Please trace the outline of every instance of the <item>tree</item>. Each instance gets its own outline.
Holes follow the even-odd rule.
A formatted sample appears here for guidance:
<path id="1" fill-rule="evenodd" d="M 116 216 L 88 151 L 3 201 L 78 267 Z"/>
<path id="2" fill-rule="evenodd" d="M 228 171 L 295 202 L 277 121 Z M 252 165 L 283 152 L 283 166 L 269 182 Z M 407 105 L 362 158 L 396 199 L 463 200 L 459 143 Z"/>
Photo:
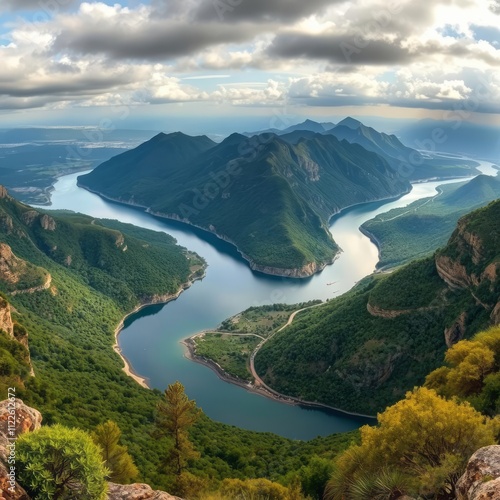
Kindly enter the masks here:
<path id="1" fill-rule="evenodd" d="M 25 433 L 18 438 L 16 445 L 16 457 L 19 468 L 19 482 L 23 485 L 30 495 L 38 500 L 70 500 L 78 498 L 80 500 L 105 500 L 107 488 L 105 478 L 109 472 L 103 464 L 98 447 L 87 433 L 78 429 L 70 429 L 60 425 L 56 425 L 52 427 L 43 427 L 39 430 L 32 433 Z"/>
<path id="2" fill-rule="evenodd" d="M 500 366 L 500 327 L 496 326 L 477 334 L 470 340 L 462 340 L 448 349 L 445 355 L 447 365 L 436 369 L 427 376 L 425 385 L 448 397 L 457 396 L 479 401 L 482 397 L 482 392 L 485 387 L 486 380 L 492 381 L 491 375 L 498 373 Z M 482 409 L 481 403 L 475 406 Z"/>
<path id="3" fill-rule="evenodd" d="M 257 500 L 290 500 L 290 491 L 286 487 L 279 484 L 263 478 L 255 479 L 227 479 L 222 482 L 220 492 L 228 498 L 236 500 L 243 500 L 249 498 Z"/>
<path id="4" fill-rule="evenodd" d="M 454 498 L 454 485 L 463 471 L 468 459 L 478 448 L 495 443 L 496 423 L 477 412 L 467 402 L 459 404 L 455 401 L 448 401 L 438 396 L 434 390 L 423 388 L 408 392 L 405 399 L 388 408 L 378 416 L 379 425 L 375 427 L 365 426 L 361 428 L 362 445 L 349 448 L 337 461 L 336 468 L 328 489 L 331 499 L 341 498 L 346 491 L 350 491 L 356 483 L 359 485 L 363 478 L 381 476 L 384 470 L 399 470 L 414 480 L 420 493 L 426 494 L 440 492 L 442 498 Z"/>
<path id="5" fill-rule="evenodd" d="M 165 391 L 165 397 L 158 405 L 157 409 L 156 426 L 160 433 L 172 438 L 173 444 L 170 454 L 170 461 L 177 476 L 181 475 L 186 466 L 187 462 L 190 458 L 196 458 L 198 455 L 189 439 L 188 430 L 199 418 L 201 411 L 197 409 L 195 401 L 189 400 L 184 391 L 184 386 L 178 381 L 173 384 L 170 384 Z"/>
<path id="6" fill-rule="evenodd" d="M 314 455 L 306 466 L 303 466 L 300 470 L 299 474 L 303 493 L 315 499 L 319 499 L 323 498 L 324 489 L 333 469 L 333 464 L 331 460 Z"/>
<path id="7" fill-rule="evenodd" d="M 115 422 L 111 421 L 107 421 L 106 423 L 99 425 L 92 434 L 92 439 L 102 450 L 101 456 L 105 463 L 106 467 L 110 470 L 109 479 L 114 482 L 122 484 L 127 484 L 138 475 L 138 470 L 134 463 L 132 458 L 129 454 L 126 447 L 119 444 L 121 434 L 121 430 Z"/>

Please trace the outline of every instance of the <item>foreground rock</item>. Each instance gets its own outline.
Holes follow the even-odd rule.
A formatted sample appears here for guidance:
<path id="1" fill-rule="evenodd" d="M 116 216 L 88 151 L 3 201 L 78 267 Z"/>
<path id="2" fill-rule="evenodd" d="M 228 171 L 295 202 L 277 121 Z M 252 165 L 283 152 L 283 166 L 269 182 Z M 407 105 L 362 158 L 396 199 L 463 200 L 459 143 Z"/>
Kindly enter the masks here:
<path id="1" fill-rule="evenodd" d="M 481 448 L 473 454 L 468 463 L 466 471 L 462 476 L 457 483 L 457 500 L 500 500 L 500 445 L 494 445 Z"/>
<path id="2" fill-rule="evenodd" d="M 23 488 L 17 483 L 14 485 L 10 483 L 8 458 L 11 451 L 11 442 L 8 437 L 13 438 L 27 432 L 31 432 L 41 428 L 42 416 L 40 412 L 26 405 L 19 399 L 15 399 L 14 405 L 7 400 L 0 402 L 0 500 L 29 500 L 29 497 Z M 13 407 L 15 410 L 15 425 L 9 430 L 9 421 L 10 411 Z"/>
<path id="3" fill-rule="evenodd" d="M 112 483 L 108 483 L 108 500 L 183 500 L 178 497 L 172 496 L 165 492 L 152 490 L 150 486 L 146 484 L 139 484 L 123 485 Z"/>

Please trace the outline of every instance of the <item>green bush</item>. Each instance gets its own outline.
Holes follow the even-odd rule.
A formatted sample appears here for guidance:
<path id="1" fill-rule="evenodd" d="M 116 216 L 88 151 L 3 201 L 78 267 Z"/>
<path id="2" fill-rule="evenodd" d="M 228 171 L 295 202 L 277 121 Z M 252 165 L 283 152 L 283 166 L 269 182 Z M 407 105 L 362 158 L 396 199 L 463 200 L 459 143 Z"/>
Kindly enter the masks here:
<path id="1" fill-rule="evenodd" d="M 73 500 L 77 498 L 81 500 L 105 500 L 107 488 L 105 478 L 109 471 L 104 467 L 99 447 L 95 445 L 89 435 L 83 431 L 76 429 L 70 429 L 60 425 L 56 425 L 52 427 L 45 427 L 37 431 L 20 436 L 17 442 L 16 455 L 19 467 L 19 481 L 32 497 L 36 500 Z"/>

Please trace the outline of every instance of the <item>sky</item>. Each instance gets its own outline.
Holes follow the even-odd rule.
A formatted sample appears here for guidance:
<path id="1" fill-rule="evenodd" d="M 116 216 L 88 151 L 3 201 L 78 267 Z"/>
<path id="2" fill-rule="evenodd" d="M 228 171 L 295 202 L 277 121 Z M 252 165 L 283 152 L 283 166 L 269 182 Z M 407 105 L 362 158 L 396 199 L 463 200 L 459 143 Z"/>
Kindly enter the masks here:
<path id="1" fill-rule="evenodd" d="M 421 118 L 450 119 L 456 117 L 500 126 L 500 0 L 353 0 L 123 0 L 119 1 L 33 0 L 0 0 L 0 127 L 55 125 L 84 125 L 104 127 L 158 129 L 211 129 L 212 133 L 250 128 L 284 128 L 305 118 L 331 122 L 347 115 L 363 117 L 370 123 L 397 123 Z"/>

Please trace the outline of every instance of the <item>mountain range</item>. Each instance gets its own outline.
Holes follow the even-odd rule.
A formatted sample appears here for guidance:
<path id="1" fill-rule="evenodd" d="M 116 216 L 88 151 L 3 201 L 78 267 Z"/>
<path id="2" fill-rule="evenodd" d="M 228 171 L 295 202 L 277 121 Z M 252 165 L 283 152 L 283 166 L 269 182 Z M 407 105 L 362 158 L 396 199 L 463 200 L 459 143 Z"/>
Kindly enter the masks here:
<path id="1" fill-rule="evenodd" d="M 357 144 L 338 139 L 332 135 L 316 134 L 304 137 L 293 144 L 274 134 L 261 134 L 250 138 L 234 133 L 218 145 L 206 137 L 190 137 L 180 133 L 160 134 L 135 149 L 112 158 L 91 172 L 78 178 L 79 185 L 114 200 L 144 207 L 152 213 L 201 227 L 236 245 L 253 269 L 270 274 L 293 277 L 308 277 L 333 261 L 338 249 L 328 230 L 329 218 L 346 207 L 363 202 L 397 197 L 411 189 L 410 181 L 393 167 L 390 160 Z"/>
<path id="2" fill-rule="evenodd" d="M 140 206 L 157 215 L 185 222 L 205 229 L 234 244 L 254 269 L 265 273 L 291 277 L 308 277 L 333 261 L 338 249 L 328 230 L 329 218 L 346 207 L 365 202 L 397 197 L 411 190 L 410 181 L 431 177 L 467 176 L 475 172 L 474 163 L 463 160 L 438 158 L 423 158 L 420 153 L 404 146 L 395 136 L 380 133 L 351 117 L 326 130 L 326 125 L 308 121 L 285 130 L 283 136 L 268 132 L 249 137 L 234 133 L 218 145 L 205 136 L 192 137 L 181 133 L 160 134 L 138 147 L 110 159 L 88 174 L 79 177 L 78 185 L 116 201 Z M 412 157 L 415 165 L 408 162 Z"/>

